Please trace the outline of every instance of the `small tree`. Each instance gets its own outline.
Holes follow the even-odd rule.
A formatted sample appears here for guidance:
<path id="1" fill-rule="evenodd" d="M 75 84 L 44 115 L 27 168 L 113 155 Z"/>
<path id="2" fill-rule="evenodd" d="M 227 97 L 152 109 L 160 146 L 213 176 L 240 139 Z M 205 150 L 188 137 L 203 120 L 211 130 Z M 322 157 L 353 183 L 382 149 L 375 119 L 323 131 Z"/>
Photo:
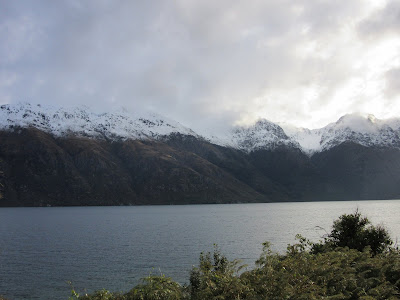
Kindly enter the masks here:
<path id="1" fill-rule="evenodd" d="M 227 300 L 242 299 L 246 298 L 246 294 L 251 292 L 238 275 L 241 270 L 246 265 L 239 266 L 239 260 L 230 261 L 223 255 L 219 251 L 218 247 L 214 244 L 214 251 L 212 255 L 210 252 L 200 254 L 200 262 L 198 268 L 194 267 L 191 271 L 190 278 L 190 299 L 194 300 L 213 299 L 222 299 Z"/>
<path id="2" fill-rule="evenodd" d="M 362 252 L 367 247 L 369 247 L 373 255 L 380 253 L 388 249 L 391 244 L 393 243 L 386 229 L 382 226 L 372 226 L 367 217 L 362 217 L 360 212 L 357 210 L 352 214 L 345 214 L 339 217 L 339 219 L 334 222 L 332 230 L 325 239 L 325 244 L 315 244 L 313 248 L 314 252 L 320 252 L 323 248 L 327 247 L 330 249 L 340 247 L 347 247 L 351 249 L 355 249 Z"/>

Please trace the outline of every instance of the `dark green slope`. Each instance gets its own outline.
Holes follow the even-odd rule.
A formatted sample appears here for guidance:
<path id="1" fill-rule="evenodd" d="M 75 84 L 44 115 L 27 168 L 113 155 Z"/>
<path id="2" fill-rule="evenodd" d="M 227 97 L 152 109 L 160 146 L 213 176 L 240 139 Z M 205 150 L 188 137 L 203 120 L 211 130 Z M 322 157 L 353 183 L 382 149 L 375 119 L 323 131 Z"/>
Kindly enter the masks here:
<path id="1" fill-rule="evenodd" d="M 226 147 L 211 144 L 203 140 L 197 139 L 191 136 L 185 136 L 178 133 L 168 137 L 168 138 L 165 142 L 169 145 L 177 149 L 194 153 L 198 155 L 227 172 L 233 176 L 238 180 L 245 183 L 261 194 L 267 195 L 269 199 L 283 201 L 287 201 L 290 199 L 288 190 L 277 181 L 272 181 L 270 175 L 265 173 L 257 162 L 252 159 L 252 157 L 242 151 Z"/>
<path id="2" fill-rule="evenodd" d="M 167 137 L 162 141 L 119 140 L 113 141 L 74 137 L 56 138 L 35 128 L 0 131 L 0 206 L 126 205 L 163 204 L 235 203 L 244 202 L 385 199 L 400 198 L 400 150 L 391 148 L 370 148 L 351 143 L 344 143 L 329 150 L 309 157 L 298 149 L 281 147 L 273 150 L 260 150 L 249 153 L 230 148 L 218 146 L 194 137 L 177 134 Z"/>
<path id="3" fill-rule="evenodd" d="M 195 203 L 228 203 L 246 201 L 269 201 L 267 197 L 259 193 L 227 172 L 192 152 L 182 151 L 160 142 L 124 141 L 115 142 L 81 138 L 55 138 L 34 128 L 22 129 L 17 132 L 0 132 L 0 157 L 3 161 L 4 183 L 4 197 L 0 203 L 4 206 L 86 205 L 168 204 Z"/>
<path id="4" fill-rule="evenodd" d="M 393 148 L 371 148 L 349 142 L 335 147 L 328 151 L 315 154 L 312 158 L 312 162 L 316 165 L 321 176 L 320 182 L 321 184 L 320 188 L 322 199 L 332 200 L 373 199 L 400 199 L 400 150 Z"/>

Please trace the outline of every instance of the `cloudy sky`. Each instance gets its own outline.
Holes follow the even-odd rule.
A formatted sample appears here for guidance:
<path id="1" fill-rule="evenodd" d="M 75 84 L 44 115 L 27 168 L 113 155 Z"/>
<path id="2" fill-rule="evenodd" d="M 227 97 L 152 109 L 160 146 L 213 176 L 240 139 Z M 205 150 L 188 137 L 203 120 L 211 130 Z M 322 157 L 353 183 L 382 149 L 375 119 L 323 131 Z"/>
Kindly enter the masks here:
<path id="1" fill-rule="evenodd" d="M 123 106 L 130 110 L 153 110 L 198 129 L 203 124 L 216 127 L 222 124 L 248 124 L 260 118 L 291 123 L 311 128 L 321 127 L 347 113 L 357 112 L 374 114 L 377 118 L 400 117 L 400 1 L 362 0 L 333 1 L 329 0 L 229 0 L 153 0 L 149 1 L 129 0 L 30 0 L 0 0 L 0 103 L 28 102 L 68 106 L 84 104 L 102 112 Z"/>

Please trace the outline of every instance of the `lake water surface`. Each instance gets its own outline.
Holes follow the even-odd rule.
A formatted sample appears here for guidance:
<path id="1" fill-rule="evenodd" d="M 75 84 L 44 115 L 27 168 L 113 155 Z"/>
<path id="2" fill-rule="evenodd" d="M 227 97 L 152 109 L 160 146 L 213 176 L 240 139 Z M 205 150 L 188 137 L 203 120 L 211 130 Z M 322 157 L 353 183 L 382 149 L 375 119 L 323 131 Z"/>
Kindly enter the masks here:
<path id="1" fill-rule="evenodd" d="M 71 281 L 77 292 L 98 290 L 104 288 L 114 291 L 127 291 L 139 282 L 141 278 L 151 273 L 158 274 L 163 273 L 181 283 L 188 282 L 190 267 L 197 265 L 200 252 L 212 250 L 214 242 L 218 244 L 221 252 L 231 259 L 239 258 L 251 268 L 260 254 L 263 241 L 270 241 L 275 251 L 284 252 L 288 243 L 294 243 L 297 232 L 314 241 L 318 241 L 325 232 L 322 228 L 329 232 L 334 219 L 344 213 L 353 213 L 357 208 L 375 224 L 383 224 L 388 228 L 394 240 L 400 237 L 400 200 L 376 201 L 320 202 L 249 204 L 215 205 L 159 206 L 123 207 L 71 207 L 49 208 L 0 208 L 0 293 L 10 299 L 68 299 L 70 288 L 67 281 Z"/>

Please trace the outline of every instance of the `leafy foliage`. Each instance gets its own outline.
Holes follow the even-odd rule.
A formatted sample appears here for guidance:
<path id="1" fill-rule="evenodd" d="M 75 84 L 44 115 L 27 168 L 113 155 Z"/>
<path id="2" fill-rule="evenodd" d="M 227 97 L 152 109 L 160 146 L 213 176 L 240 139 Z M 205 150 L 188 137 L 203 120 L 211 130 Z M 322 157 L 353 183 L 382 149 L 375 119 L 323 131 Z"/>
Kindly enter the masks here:
<path id="1" fill-rule="evenodd" d="M 176 300 L 184 298 L 184 292 L 181 286 L 170 278 L 163 276 L 149 276 L 143 280 L 143 284 L 137 286 L 127 293 L 124 299 L 131 300 Z"/>
<path id="2" fill-rule="evenodd" d="M 345 214 L 340 216 L 338 220 L 334 221 L 333 227 L 331 232 L 325 239 L 325 243 L 314 244 L 314 253 L 321 251 L 325 248 L 331 250 L 341 247 L 347 247 L 351 249 L 355 249 L 361 251 L 369 247 L 373 255 L 386 251 L 393 243 L 386 229 L 381 226 L 373 226 L 367 218 L 361 216 L 360 212 L 357 210 L 352 214 Z"/>
<path id="3" fill-rule="evenodd" d="M 254 271 L 258 276 L 253 276 L 256 280 L 252 285 L 258 287 L 257 294 L 268 299 L 320 299 L 326 297 L 330 299 L 389 299 L 398 295 L 400 275 L 399 260 L 399 252 L 393 251 L 373 257 L 369 251 L 360 252 L 354 249 L 341 248 L 316 254 L 310 252 L 309 244 L 302 241 L 298 244 L 289 246 L 286 255 L 265 255 L 261 265 Z"/>
<path id="4" fill-rule="evenodd" d="M 213 255 L 209 252 L 205 254 L 201 252 L 199 266 L 200 267 L 192 269 L 190 277 L 190 287 L 189 285 L 191 299 L 239 299 L 249 288 L 238 274 L 245 265 L 239 266 L 239 260 L 230 261 L 224 256 L 220 252 L 215 244 Z"/>
<path id="5" fill-rule="evenodd" d="M 127 300 L 190 299 L 194 300 L 207 299 L 235 300 L 240 299 L 258 300 L 263 299 L 400 299 L 400 250 L 391 247 L 391 241 L 384 227 L 374 227 L 356 211 L 355 213 L 341 216 L 334 224 L 331 233 L 327 235 L 324 242 L 313 243 L 298 234 L 298 243 L 288 246 L 285 254 L 272 253 L 269 242 L 263 243 L 264 247 L 254 269 L 244 271 L 238 260 L 230 261 L 223 255 L 215 245 L 214 252 L 201 253 L 198 267 L 193 268 L 190 275 L 190 282 L 188 286 L 183 286 L 164 276 L 150 276 L 144 279 L 142 284 L 135 287 L 126 294 L 114 294 L 104 290 L 98 291 L 91 295 L 79 296 L 74 290 L 72 299 L 99 300 Z"/>
<path id="6" fill-rule="evenodd" d="M 112 293 L 104 289 L 97 291 L 90 295 L 81 296 L 72 288 L 70 300 L 143 300 L 176 300 L 185 299 L 185 291 L 181 286 L 170 278 L 163 275 L 157 276 L 150 275 L 147 277 L 142 279 L 142 283 L 136 286 L 126 294 L 116 293 Z"/>

